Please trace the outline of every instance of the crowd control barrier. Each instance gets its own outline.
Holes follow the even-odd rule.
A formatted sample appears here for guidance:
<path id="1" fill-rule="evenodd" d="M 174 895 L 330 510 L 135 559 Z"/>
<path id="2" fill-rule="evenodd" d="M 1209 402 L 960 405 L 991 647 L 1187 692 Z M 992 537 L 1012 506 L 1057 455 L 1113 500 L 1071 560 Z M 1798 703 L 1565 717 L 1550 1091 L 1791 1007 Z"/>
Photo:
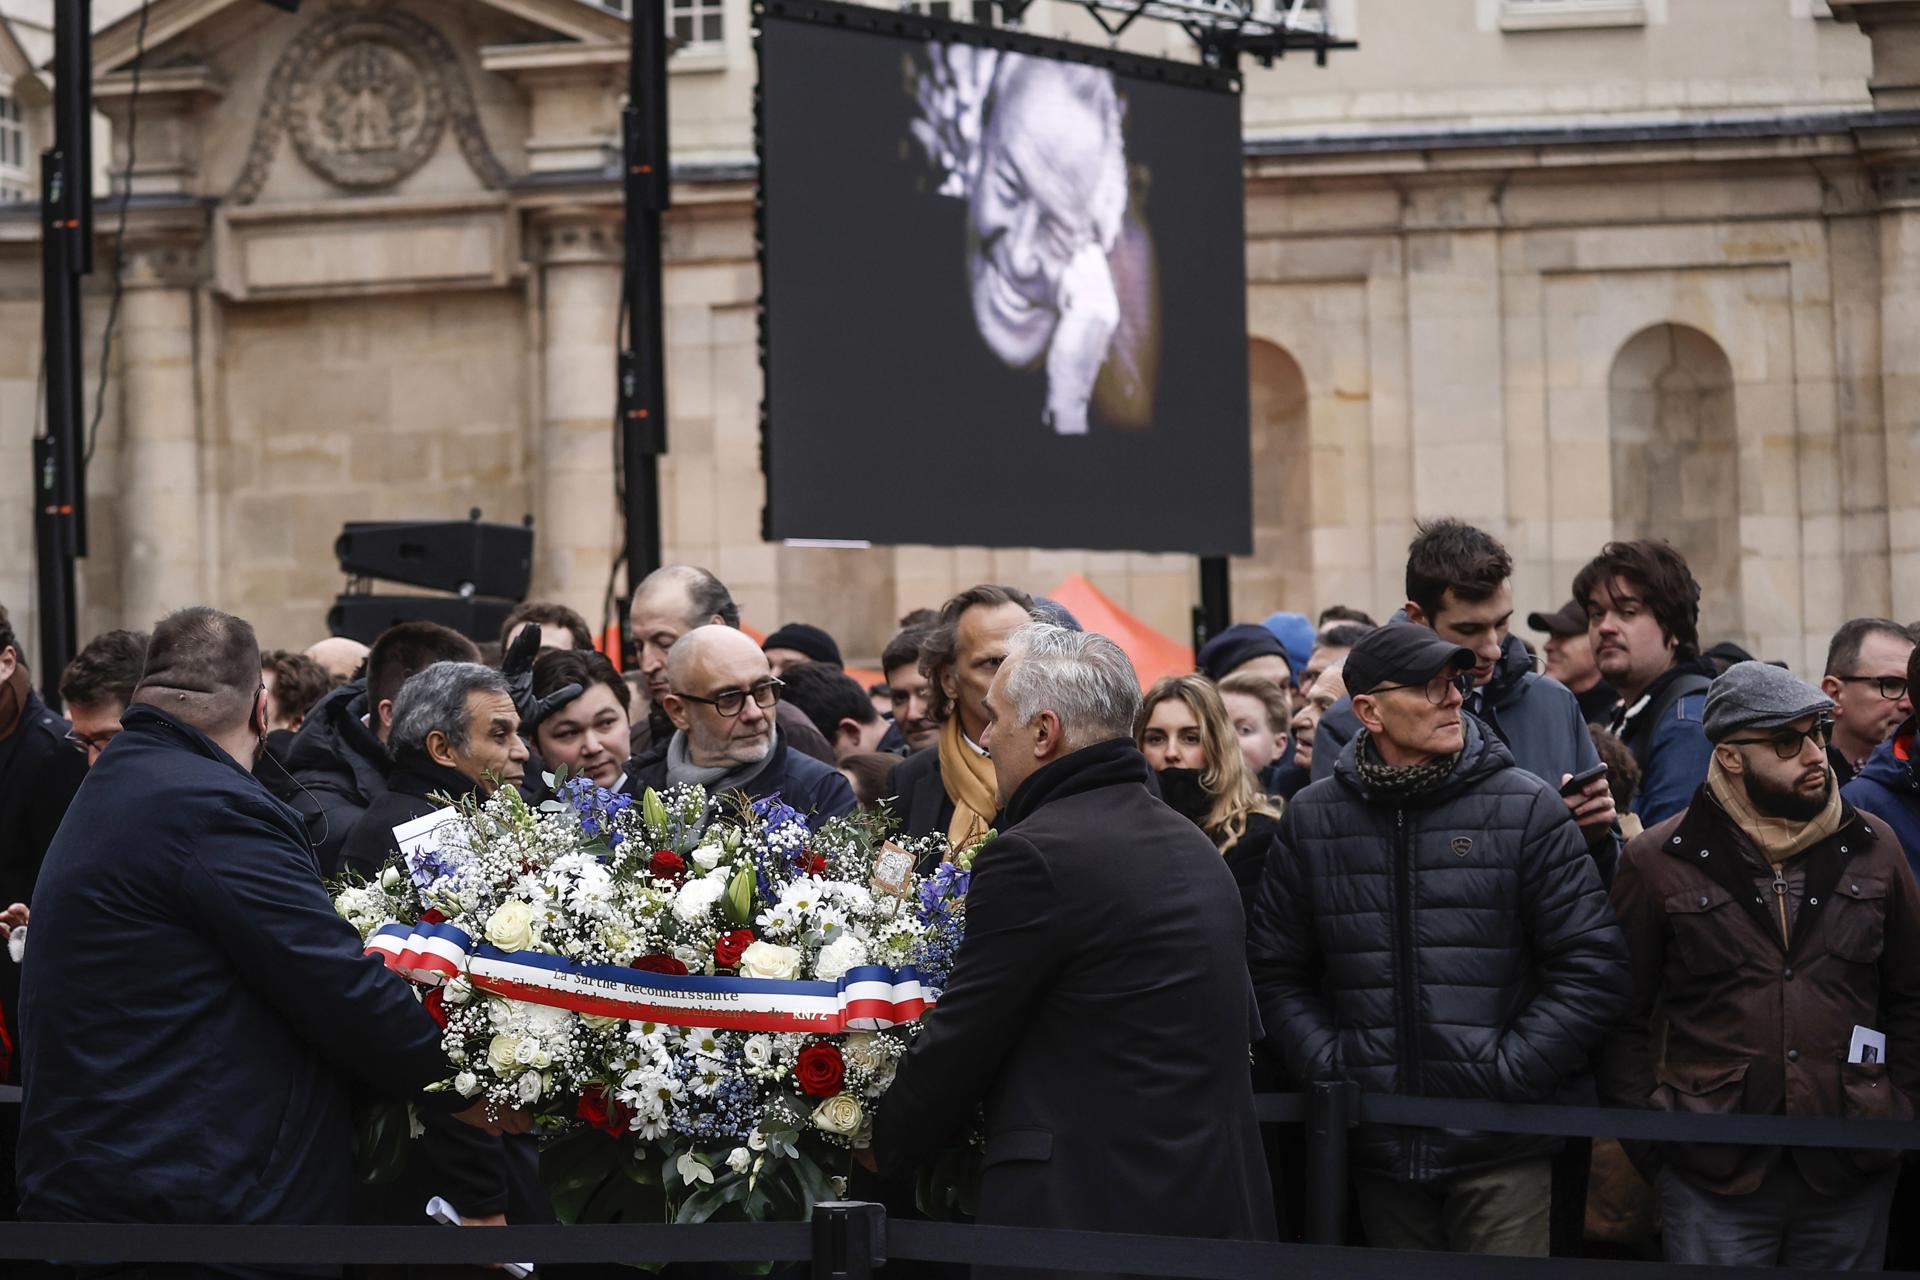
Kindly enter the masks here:
<path id="1" fill-rule="evenodd" d="M 0 1274 L 9 1261 L 57 1259 L 70 1262 L 176 1264 L 480 1264 L 532 1258 L 546 1264 L 774 1262 L 808 1264 L 812 1280 L 868 1280 L 891 1260 L 1203 1280 L 1762 1280 L 1778 1271 L 1566 1258 L 1520 1259 L 1344 1247 L 1350 1132 L 1362 1123 L 1541 1135 L 1798 1147 L 1920 1150 L 1920 1122 L 1747 1115 L 1688 1115 L 1651 1111 L 1362 1094 L 1352 1085 L 1320 1084 L 1301 1094 L 1256 1095 L 1260 1123 L 1301 1123 L 1306 1131 L 1306 1245 L 891 1220 L 877 1203 L 818 1203 L 810 1222 L 529 1226 L 467 1231 L 433 1227 L 226 1226 L 0 1222 Z M 0 1105 L 19 1102 L 19 1089 L 0 1088 Z"/>

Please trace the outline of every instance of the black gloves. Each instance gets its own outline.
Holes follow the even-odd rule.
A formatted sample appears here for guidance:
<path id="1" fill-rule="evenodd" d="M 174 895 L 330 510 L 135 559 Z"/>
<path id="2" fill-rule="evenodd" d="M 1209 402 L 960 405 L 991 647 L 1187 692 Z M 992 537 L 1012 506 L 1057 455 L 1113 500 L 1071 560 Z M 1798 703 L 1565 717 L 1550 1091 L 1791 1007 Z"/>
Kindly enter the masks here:
<path id="1" fill-rule="evenodd" d="M 584 687 L 578 683 L 568 683 L 543 698 L 534 696 L 532 668 L 540 647 L 541 629 L 538 623 L 529 623 L 524 627 L 503 656 L 501 671 L 508 681 L 511 696 L 520 718 L 520 734 L 531 741 L 541 722 L 580 696 Z"/>

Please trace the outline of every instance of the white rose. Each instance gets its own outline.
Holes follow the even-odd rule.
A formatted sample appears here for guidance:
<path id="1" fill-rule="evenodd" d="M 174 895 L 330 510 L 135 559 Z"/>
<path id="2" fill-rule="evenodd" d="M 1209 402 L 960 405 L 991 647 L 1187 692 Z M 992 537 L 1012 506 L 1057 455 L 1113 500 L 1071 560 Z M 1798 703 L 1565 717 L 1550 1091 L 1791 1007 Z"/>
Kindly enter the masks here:
<path id="1" fill-rule="evenodd" d="M 865 1117 L 864 1111 L 857 1099 L 846 1093 L 841 1093 L 825 1100 L 811 1113 L 814 1126 L 826 1133 L 848 1136 L 858 1132 Z"/>
<path id="2" fill-rule="evenodd" d="M 501 904 L 487 921 L 485 933 L 487 942 L 504 951 L 516 951 L 528 948 L 532 942 L 533 908 L 527 903 L 517 900 L 510 900 Z"/>
<path id="3" fill-rule="evenodd" d="M 383 889 L 391 890 L 398 887 L 401 882 L 401 874 L 397 866 L 390 865 L 383 870 L 379 878 L 379 883 Z"/>
<path id="4" fill-rule="evenodd" d="M 509 1076 L 519 1071 L 518 1053 L 521 1043 L 521 1038 L 508 1032 L 492 1036 L 487 1053 L 488 1066 L 496 1073 L 503 1076 Z"/>
<path id="5" fill-rule="evenodd" d="M 757 1034 L 747 1038 L 742 1047 L 743 1058 L 748 1065 L 756 1068 L 769 1066 L 773 1055 L 773 1041 L 768 1035 Z"/>
<path id="6" fill-rule="evenodd" d="M 843 1056 L 848 1065 L 857 1069 L 870 1070 L 878 1065 L 880 1057 L 875 1048 L 876 1036 L 869 1032 L 856 1032 L 848 1035 L 842 1047 Z"/>
<path id="7" fill-rule="evenodd" d="M 852 968 L 867 962 L 868 956 L 866 947 L 859 939 L 849 934 L 842 934 L 821 949 L 816 961 L 815 974 L 821 981 L 837 981 Z"/>
<path id="8" fill-rule="evenodd" d="M 604 1032 L 620 1026 L 624 1020 L 617 1017 L 610 1017 L 599 1015 L 582 1013 L 580 1017 L 582 1022 L 591 1029 Z"/>
<path id="9" fill-rule="evenodd" d="M 693 862 L 703 872 L 711 871 L 719 864 L 724 855 L 724 851 L 716 845 L 702 845 L 694 850 L 691 856 Z"/>
<path id="10" fill-rule="evenodd" d="M 476 1075 L 469 1071 L 462 1071 L 455 1076 L 453 1082 L 454 1090 L 464 1097 L 472 1097 L 480 1090 Z"/>
<path id="11" fill-rule="evenodd" d="M 672 909 L 675 916 L 685 922 L 691 923 L 701 920 L 718 903 L 724 892 L 724 886 L 711 880 L 700 879 L 690 881 L 682 887 L 674 897 Z"/>
<path id="12" fill-rule="evenodd" d="M 528 1071 L 518 1079 L 518 1098 L 523 1103 L 532 1103 L 539 1100 L 542 1090 L 542 1077 L 539 1071 Z"/>
<path id="13" fill-rule="evenodd" d="M 726 1162 L 729 1169 L 736 1174 L 745 1174 L 752 1163 L 752 1154 L 746 1147 L 736 1147 L 730 1153 Z"/>
<path id="14" fill-rule="evenodd" d="M 471 998 L 474 990 L 468 977 L 463 974 L 452 978 L 444 984 L 443 999 L 446 1004 L 465 1005 Z"/>
<path id="15" fill-rule="evenodd" d="M 743 977 L 779 980 L 794 980 L 799 976 L 802 957 L 797 949 L 759 941 L 748 946 L 742 955 L 738 973 Z"/>
<path id="16" fill-rule="evenodd" d="M 766 1136 L 756 1128 L 749 1136 L 747 1140 L 748 1148 L 754 1152 L 764 1152 L 768 1145 Z"/>

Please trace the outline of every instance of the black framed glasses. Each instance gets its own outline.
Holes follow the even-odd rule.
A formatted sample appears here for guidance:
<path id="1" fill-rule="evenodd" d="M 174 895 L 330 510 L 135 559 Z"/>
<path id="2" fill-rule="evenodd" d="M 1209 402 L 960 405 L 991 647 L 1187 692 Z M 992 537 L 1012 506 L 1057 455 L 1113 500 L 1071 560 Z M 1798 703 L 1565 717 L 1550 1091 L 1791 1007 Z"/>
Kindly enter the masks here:
<path id="1" fill-rule="evenodd" d="M 1906 697 L 1910 687 L 1907 680 L 1904 676 L 1856 676 L 1834 677 L 1844 683 L 1866 683 L 1875 685 L 1881 698 L 1890 701 L 1899 701 Z"/>
<path id="2" fill-rule="evenodd" d="M 70 729 L 64 736 L 66 742 L 84 752 L 96 752 L 104 749 L 121 731 L 118 727 L 89 736 Z"/>
<path id="3" fill-rule="evenodd" d="M 1727 744 L 1740 745 L 1767 745 L 1772 747 L 1777 757 L 1782 760 L 1790 760 L 1799 755 L 1805 740 L 1812 740 L 1815 746 L 1824 751 L 1831 740 L 1834 722 L 1829 718 L 1821 717 L 1807 731 L 1783 730 L 1768 736 L 1724 740 Z"/>
<path id="4" fill-rule="evenodd" d="M 784 683 L 775 677 L 754 684 L 747 690 L 724 690 L 711 697 L 704 697 L 687 693 L 676 693 L 684 700 L 711 706 L 719 716 L 730 719 L 741 714 L 749 697 L 761 709 L 770 709 L 781 700 Z"/>
<path id="5" fill-rule="evenodd" d="M 1375 694 L 1406 689 L 1423 689 L 1427 700 L 1436 707 L 1445 705 L 1449 690 L 1457 687 L 1464 676 L 1451 672 L 1443 672 L 1422 685 L 1407 684 L 1380 686 L 1368 692 Z"/>

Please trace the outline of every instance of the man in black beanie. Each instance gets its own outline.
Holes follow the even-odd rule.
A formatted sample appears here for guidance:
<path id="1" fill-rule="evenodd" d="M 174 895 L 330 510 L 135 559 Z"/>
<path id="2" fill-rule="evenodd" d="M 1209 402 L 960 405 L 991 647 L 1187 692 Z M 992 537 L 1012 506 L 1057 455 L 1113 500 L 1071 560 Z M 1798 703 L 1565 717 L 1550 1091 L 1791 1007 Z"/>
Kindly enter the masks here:
<path id="1" fill-rule="evenodd" d="M 808 662 L 815 662 L 838 669 L 844 666 L 840 650 L 834 638 L 823 629 L 806 623 L 789 622 L 769 635 L 762 646 L 775 677 L 780 677 L 790 668 Z"/>

